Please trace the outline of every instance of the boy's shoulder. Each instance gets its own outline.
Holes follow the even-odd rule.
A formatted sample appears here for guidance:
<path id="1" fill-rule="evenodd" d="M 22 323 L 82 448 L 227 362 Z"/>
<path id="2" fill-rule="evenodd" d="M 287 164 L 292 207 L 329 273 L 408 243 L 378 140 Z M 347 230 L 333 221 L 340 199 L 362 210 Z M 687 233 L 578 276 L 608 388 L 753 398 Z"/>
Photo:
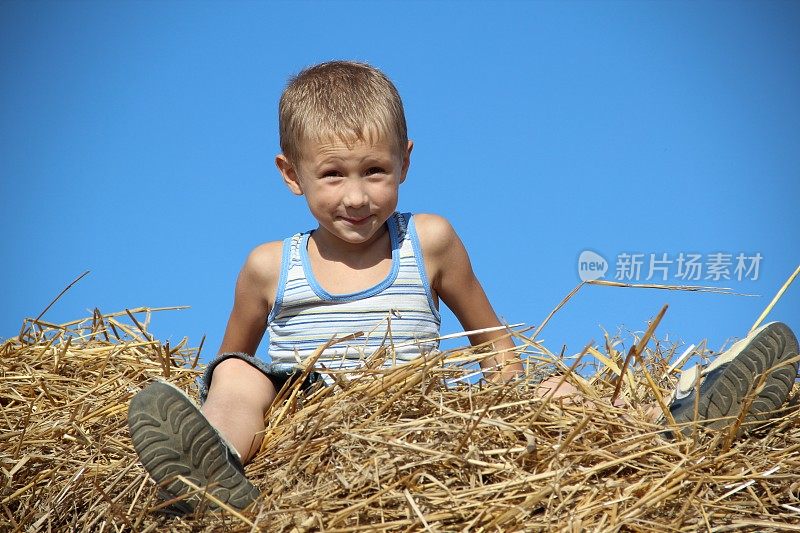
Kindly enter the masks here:
<path id="1" fill-rule="evenodd" d="M 426 253 L 436 253 L 444 251 L 458 237 L 453 227 L 447 219 L 439 215 L 433 214 L 420 213 L 414 215 L 414 225 L 422 247 Z"/>
<path id="2" fill-rule="evenodd" d="M 244 265 L 241 272 L 260 281 L 265 281 L 276 280 L 280 273 L 283 241 L 273 241 L 261 244 L 252 249 L 248 255 Z"/>
<path id="3" fill-rule="evenodd" d="M 449 221 L 440 215 L 430 214 L 414 214 L 414 224 L 419 240 L 420 247 L 425 261 L 426 269 L 433 283 L 437 283 L 442 273 L 454 267 L 454 262 L 460 262 L 462 258 L 452 252 L 459 250 L 463 250 L 463 246 L 455 230 Z"/>
<path id="4" fill-rule="evenodd" d="M 413 215 L 427 274 L 429 277 L 432 289 L 449 305 L 447 297 L 452 296 L 452 290 L 461 291 L 467 286 L 475 281 L 468 255 L 461 240 L 450 222 L 442 216 L 429 214 Z"/>

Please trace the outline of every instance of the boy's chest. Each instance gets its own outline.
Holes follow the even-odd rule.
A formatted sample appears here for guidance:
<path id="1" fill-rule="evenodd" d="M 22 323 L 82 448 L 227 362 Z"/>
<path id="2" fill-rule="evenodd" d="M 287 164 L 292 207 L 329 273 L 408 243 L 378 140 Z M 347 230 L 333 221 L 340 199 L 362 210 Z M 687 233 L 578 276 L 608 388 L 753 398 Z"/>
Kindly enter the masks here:
<path id="1" fill-rule="evenodd" d="M 326 291 L 331 294 L 346 294 L 358 292 L 368 289 L 380 283 L 386 279 L 391 271 L 392 263 L 391 257 L 379 259 L 373 265 L 356 268 L 343 263 L 325 260 L 319 257 L 310 257 L 311 269 L 318 284 Z"/>

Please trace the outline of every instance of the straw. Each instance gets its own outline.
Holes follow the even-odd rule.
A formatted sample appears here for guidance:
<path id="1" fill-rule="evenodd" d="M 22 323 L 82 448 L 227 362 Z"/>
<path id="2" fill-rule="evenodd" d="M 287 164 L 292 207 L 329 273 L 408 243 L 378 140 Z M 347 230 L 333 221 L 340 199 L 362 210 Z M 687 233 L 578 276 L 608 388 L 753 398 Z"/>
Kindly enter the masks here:
<path id="1" fill-rule="evenodd" d="M 751 332 L 758 328 L 763 321 L 781 298 L 785 292 L 795 279 L 800 273 L 800 265 L 799 265 L 779 290 L 764 310 L 759 316 L 749 331 Z"/>
<path id="2" fill-rule="evenodd" d="M 779 420 L 758 430 L 756 436 L 725 442 L 725 436 L 697 427 L 697 445 L 665 439 L 665 428 L 645 418 L 646 407 L 663 400 L 676 380 L 667 363 L 678 347 L 652 340 L 660 313 L 632 350 L 629 365 L 621 364 L 617 338 L 607 338 L 603 349 L 589 342 L 559 378 L 577 386 L 582 394 L 570 399 L 541 397 L 532 383 L 450 382 L 472 372 L 480 359 L 493 355 L 469 348 L 443 352 L 388 370 L 376 363 L 393 357 L 388 348 L 367 359 L 363 369 L 333 372 L 337 384 L 304 393 L 299 380 L 280 392 L 284 400 L 267 414 L 263 445 L 245 472 L 263 494 L 249 510 L 230 509 L 199 485 L 192 488 L 209 502 L 193 514 L 175 517 L 164 513 L 166 504 L 136 458 L 127 429 L 127 406 L 132 396 L 155 378 L 165 378 L 193 396 L 203 365 L 196 363 L 198 352 L 185 341 L 169 344 L 155 339 L 147 328 L 156 309 L 139 308 L 106 315 L 97 310 L 90 317 L 60 325 L 28 320 L 21 335 L 0 345 L 0 529 L 11 531 L 328 531 L 528 531 L 565 529 L 599 531 L 800 530 L 800 415 L 796 409 L 782 412 Z M 557 356 L 534 340 L 524 347 L 530 372 Z M 605 366 L 598 379 L 582 380 L 584 352 L 599 355 Z M 609 402 L 617 386 L 632 405 L 625 410 Z M 710 355 L 701 341 L 691 351 L 701 357 Z M 308 360 L 303 371 L 323 370 Z"/>

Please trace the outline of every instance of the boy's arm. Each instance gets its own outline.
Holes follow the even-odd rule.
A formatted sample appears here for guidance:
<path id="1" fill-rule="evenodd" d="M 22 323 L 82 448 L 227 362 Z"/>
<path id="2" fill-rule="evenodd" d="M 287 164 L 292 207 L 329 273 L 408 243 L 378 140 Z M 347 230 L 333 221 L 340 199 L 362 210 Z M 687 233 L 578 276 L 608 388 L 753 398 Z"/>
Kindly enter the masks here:
<path id="1" fill-rule="evenodd" d="M 440 216 L 432 215 L 415 215 L 415 224 L 422 248 L 426 270 L 431 282 L 431 288 L 456 316 L 464 329 L 468 331 L 502 325 L 496 315 L 480 283 L 473 272 L 467 252 L 462 242 L 448 221 Z M 481 362 L 481 367 L 486 371 L 502 366 L 502 372 L 493 372 L 487 377 L 492 381 L 507 380 L 512 378 L 523 371 L 522 365 L 514 351 L 515 345 L 505 330 L 493 332 L 470 335 L 469 340 L 473 346 L 491 341 L 497 355 Z"/>
<path id="2" fill-rule="evenodd" d="M 250 253 L 239 275 L 236 283 L 234 303 L 219 352 L 241 352 L 254 355 L 266 329 L 268 316 L 275 297 L 280 268 L 282 243 L 278 241 L 260 245 Z"/>

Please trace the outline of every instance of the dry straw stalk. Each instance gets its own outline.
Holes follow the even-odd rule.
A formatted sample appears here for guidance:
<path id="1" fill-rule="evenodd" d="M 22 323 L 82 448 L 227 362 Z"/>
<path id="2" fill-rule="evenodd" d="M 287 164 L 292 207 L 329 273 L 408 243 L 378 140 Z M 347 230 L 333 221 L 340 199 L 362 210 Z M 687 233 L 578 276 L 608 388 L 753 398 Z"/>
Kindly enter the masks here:
<path id="1" fill-rule="evenodd" d="M 263 493 L 255 507 L 237 514 L 203 505 L 194 515 L 172 517 L 158 511 L 165 506 L 134 454 L 126 424 L 127 406 L 132 396 L 155 377 L 166 379 L 195 395 L 198 349 L 162 344 L 147 332 L 151 309 L 138 309 L 56 325 L 29 319 L 21 334 L 0 346 L 0 529 L 14 531 L 583 531 L 800 530 L 800 415 L 795 407 L 784 410 L 775 422 L 726 447 L 725 434 L 709 435 L 698 429 L 691 438 L 670 441 L 645 415 L 646 408 L 667 395 L 677 376 L 668 364 L 677 347 L 643 338 L 626 366 L 622 342 L 606 337 L 603 351 L 590 345 L 600 369 L 590 380 L 568 370 L 565 378 L 584 392 L 572 401 L 541 399 L 526 380 L 505 384 L 451 382 L 474 371 L 474 362 L 493 354 L 476 348 L 444 353 L 386 371 L 375 367 L 386 351 L 374 355 L 360 375 L 338 376 L 337 385 L 304 394 L 295 389 L 281 391 L 287 400 L 276 404 L 267 416 L 268 425 L 260 452 L 246 472 Z M 572 366 L 551 353 L 534 338 L 512 331 L 528 358 L 530 374 L 547 361 L 567 370 Z M 615 392 L 629 404 L 620 408 L 608 401 Z"/>

